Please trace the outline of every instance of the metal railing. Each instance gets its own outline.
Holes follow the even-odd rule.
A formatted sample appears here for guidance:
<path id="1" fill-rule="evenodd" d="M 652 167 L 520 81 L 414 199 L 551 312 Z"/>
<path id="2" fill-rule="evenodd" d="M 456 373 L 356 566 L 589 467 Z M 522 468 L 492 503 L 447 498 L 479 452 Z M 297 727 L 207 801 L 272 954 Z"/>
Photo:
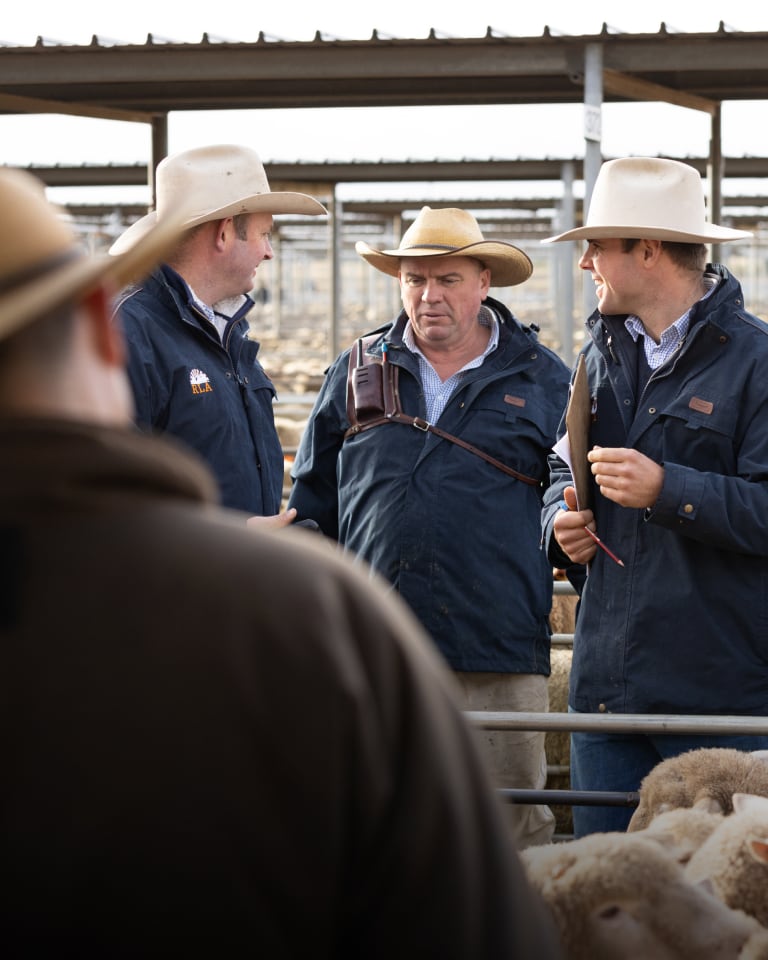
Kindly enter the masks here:
<path id="1" fill-rule="evenodd" d="M 550 732 L 605 732 L 629 734 L 647 733 L 657 735 L 755 735 L 768 736 L 768 717 L 758 717 L 734 715 L 698 715 L 579 713 L 552 713 L 489 711 L 467 711 L 466 716 L 473 725 L 486 730 L 508 730 Z M 579 791 L 546 789 L 542 790 L 501 788 L 497 791 L 505 801 L 511 803 L 618 806 L 636 806 L 639 800 L 638 792 Z M 568 581 L 554 580 L 553 591 L 555 595 L 574 595 L 575 591 Z M 553 634 L 552 645 L 573 646 L 573 634 Z M 568 772 L 568 768 L 548 766 L 548 775 L 562 775 Z"/>
<path id="2" fill-rule="evenodd" d="M 768 735 L 768 717 L 676 715 L 555 713 L 467 711 L 466 715 L 472 724 L 482 729 L 495 730 L 594 732 L 706 735 Z M 544 789 L 500 788 L 498 792 L 505 802 L 517 804 L 548 804 L 610 806 L 637 806 L 640 795 L 636 792 L 583 791 Z"/>

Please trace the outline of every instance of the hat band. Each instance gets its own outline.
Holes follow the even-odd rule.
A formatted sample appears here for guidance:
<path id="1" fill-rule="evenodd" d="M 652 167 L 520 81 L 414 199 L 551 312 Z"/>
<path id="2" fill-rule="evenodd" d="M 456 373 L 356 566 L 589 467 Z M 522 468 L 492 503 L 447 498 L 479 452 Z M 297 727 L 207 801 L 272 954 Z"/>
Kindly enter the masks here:
<path id="1" fill-rule="evenodd" d="M 420 243 L 407 247 L 401 249 L 406 250 L 423 249 L 446 250 L 456 250 L 461 248 L 454 245 L 434 244 Z"/>
<path id="2" fill-rule="evenodd" d="M 72 247 L 56 255 L 19 272 L 14 273 L 5 278 L 0 280 L 0 294 L 6 294 L 58 269 L 68 263 L 83 257 L 83 253 L 76 247 Z"/>

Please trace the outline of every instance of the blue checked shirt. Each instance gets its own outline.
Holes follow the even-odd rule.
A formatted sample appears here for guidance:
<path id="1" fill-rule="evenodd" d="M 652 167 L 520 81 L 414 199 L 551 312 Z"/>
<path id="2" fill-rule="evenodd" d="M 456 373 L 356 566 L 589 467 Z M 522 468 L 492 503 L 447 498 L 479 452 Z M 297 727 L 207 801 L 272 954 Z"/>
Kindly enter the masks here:
<path id="1" fill-rule="evenodd" d="M 636 344 L 639 336 L 643 336 L 643 343 L 646 359 L 651 370 L 656 370 L 672 357 L 683 344 L 689 328 L 692 307 L 662 333 L 658 344 L 650 337 L 638 316 L 631 315 L 625 319 L 625 327 Z M 717 285 L 717 277 L 707 273 L 703 279 L 709 288 L 707 292 L 700 300 L 705 300 L 711 295 Z"/>

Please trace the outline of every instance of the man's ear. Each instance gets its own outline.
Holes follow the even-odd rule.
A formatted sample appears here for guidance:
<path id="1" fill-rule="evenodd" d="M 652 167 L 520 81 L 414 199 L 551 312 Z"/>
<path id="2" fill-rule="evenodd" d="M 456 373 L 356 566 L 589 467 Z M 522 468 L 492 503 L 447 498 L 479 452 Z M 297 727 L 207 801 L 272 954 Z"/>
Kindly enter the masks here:
<path id="1" fill-rule="evenodd" d="M 660 255 L 662 250 L 662 243 L 660 240 L 650 239 L 641 239 L 643 261 L 650 264 L 656 261 Z"/>
<path id="2" fill-rule="evenodd" d="M 126 350 L 123 335 L 119 326 L 112 318 L 112 299 L 113 291 L 104 285 L 100 285 L 84 297 L 81 303 L 82 310 L 88 315 L 93 346 L 101 360 L 111 366 L 124 366 L 126 361 Z"/>

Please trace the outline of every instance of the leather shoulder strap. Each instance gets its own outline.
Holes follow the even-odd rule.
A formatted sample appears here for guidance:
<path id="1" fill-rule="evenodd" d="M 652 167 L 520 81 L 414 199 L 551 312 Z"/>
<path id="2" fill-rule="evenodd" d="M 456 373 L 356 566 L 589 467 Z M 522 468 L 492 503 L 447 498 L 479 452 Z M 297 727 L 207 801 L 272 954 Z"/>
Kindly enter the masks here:
<path id="1" fill-rule="evenodd" d="M 350 352 L 347 382 L 347 416 L 350 426 L 345 433 L 345 438 L 386 423 L 402 423 L 435 435 L 457 445 L 479 457 L 506 474 L 529 485 L 538 486 L 540 481 L 519 472 L 466 441 L 447 432 L 420 418 L 405 414 L 401 409 L 398 386 L 399 376 L 399 367 L 386 361 L 386 344 L 380 360 L 367 353 L 367 347 L 379 337 L 375 334 L 366 338 L 358 338 Z"/>

